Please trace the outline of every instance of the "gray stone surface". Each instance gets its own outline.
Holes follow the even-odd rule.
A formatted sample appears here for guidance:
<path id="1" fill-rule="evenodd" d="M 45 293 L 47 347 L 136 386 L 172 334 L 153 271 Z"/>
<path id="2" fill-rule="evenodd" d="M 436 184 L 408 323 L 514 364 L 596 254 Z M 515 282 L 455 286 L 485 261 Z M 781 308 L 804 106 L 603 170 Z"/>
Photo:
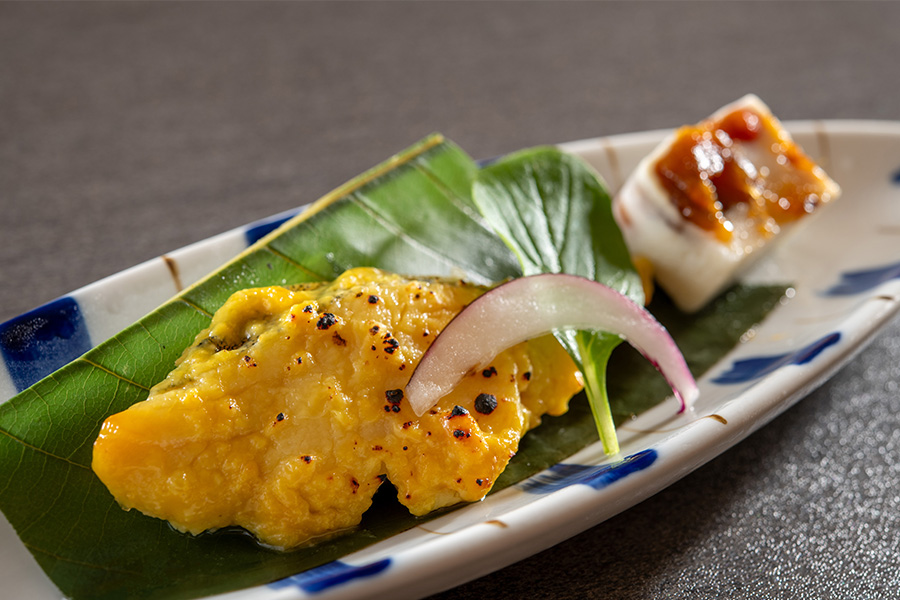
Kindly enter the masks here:
<path id="1" fill-rule="evenodd" d="M 671 126 L 694 121 L 745 92 L 757 92 L 783 119 L 852 118 L 900 120 L 900 3 L 744 3 L 344 2 L 340 3 L 120 4 L 0 4 L 0 321 L 106 275 L 211 235 L 309 201 L 432 131 L 442 131 L 479 159 L 537 144 Z M 659 598 L 829 598 L 896 597 L 900 576 L 900 487 L 899 323 L 895 321 L 874 343 L 818 391 L 738 446 L 638 507 L 532 558 L 445 593 L 440 597 Z"/>

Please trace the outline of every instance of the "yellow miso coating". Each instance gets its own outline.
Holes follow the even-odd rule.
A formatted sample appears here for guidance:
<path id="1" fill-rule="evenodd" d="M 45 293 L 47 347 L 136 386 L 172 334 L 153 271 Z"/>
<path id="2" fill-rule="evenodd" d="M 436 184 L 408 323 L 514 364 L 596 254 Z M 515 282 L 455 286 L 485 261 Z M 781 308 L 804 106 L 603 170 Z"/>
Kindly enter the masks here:
<path id="1" fill-rule="evenodd" d="M 386 476 L 397 489 L 399 501 L 417 516 L 448 505 L 482 499 L 515 453 L 523 433 L 539 424 L 542 414 L 563 414 L 572 395 L 581 390 L 581 377 L 571 359 L 551 336 L 525 342 L 500 354 L 486 368 L 474 372 L 424 416 L 417 418 L 401 392 L 421 357 L 440 330 L 484 289 L 456 282 L 410 279 L 371 268 L 356 268 L 329 284 L 249 289 L 233 294 L 184 353 L 166 379 L 152 388 L 148 399 L 106 419 L 93 449 L 93 470 L 121 505 L 170 522 L 177 529 L 195 534 L 237 524 L 247 529 L 265 544 L 285 549 L 357 524 Z"/>

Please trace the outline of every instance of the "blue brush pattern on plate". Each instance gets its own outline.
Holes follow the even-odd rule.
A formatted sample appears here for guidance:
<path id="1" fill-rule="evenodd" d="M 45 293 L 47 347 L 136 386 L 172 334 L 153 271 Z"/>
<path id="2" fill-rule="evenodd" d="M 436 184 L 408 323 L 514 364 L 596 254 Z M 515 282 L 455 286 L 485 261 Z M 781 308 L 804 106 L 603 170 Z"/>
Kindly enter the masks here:
<path id="1" fill-rule="evenodd" d="M 269 588 L 277 590 L 288 588 L 298 588 L 308 593 L 321 592 L 356 579 L 371 577 L 379 574 L 389 568 L 392 559 L 386 558 L 369 564 L 360 566 L 353 566 L 340 561 L 334 561 L 310 570 L 269 584 Z"/>
<path id="2" fill-rule="evenodd" d="M 575 484 L 586 485 L 597 490 L 604 488 L 617 481 L 631 474 L 645 469 L 654 463 L 659 456 L 654 449 L 647 449 L 610 464 L 596 466 L 562 463 L 552 466 L 548 470 L 525 481 L 521 485 L 521 489 L 532 494 L 547 494 Z"/>
<path id="3" fill-rule="evenodd" d="M 891 280 L 900 278 L 900 262 L 876 268 L 853 271 L 842 273 L 840 282 L 825 291 L 824 296 L 839 296 L 859 294 L 865 292 Z"/>
<path id="4" fill-rule="evenodd" d="M 80 308 L 76 300 L 67 296 L 48 303 L 0 325 L 0 350 L 11 378 L 17 390 L 22 391 L 47 375 L 82 355 L 92 348 L 91 338 Z"/>
<path id="5" fill-rule="evenodd" d="M 300 211 L 293 211 L 285 216 L 281 216 L 270 220 L 265 220 L 247 227 L 244 233 L 247 245 L 250 246 L 276 229 Z"/>
<path id="6" fill-rule="evenodd" d="M 0 324 L 0 354 L 15 388 L 20 392 L 90 350 L 94 344 L 77 300 L 70 296 L 64 296 Z M 243 228 L 243 237 L 248 247 L 299 213 L 301 209 L 295 209 L 253 223 Z"/>
<path id="7" fill-rule="evenodd" d="M 783 354 L 748 358 L 735 361 L 730 370 L 713 379 L 713 383 L 726 384 L 745 383 L 766 376 L 782 366 L 791 365 L 801 365 L 809 363 L 827 348 L 839 342 L 841 338 L 840 332 L 833 332 L 794 352 Z"/>

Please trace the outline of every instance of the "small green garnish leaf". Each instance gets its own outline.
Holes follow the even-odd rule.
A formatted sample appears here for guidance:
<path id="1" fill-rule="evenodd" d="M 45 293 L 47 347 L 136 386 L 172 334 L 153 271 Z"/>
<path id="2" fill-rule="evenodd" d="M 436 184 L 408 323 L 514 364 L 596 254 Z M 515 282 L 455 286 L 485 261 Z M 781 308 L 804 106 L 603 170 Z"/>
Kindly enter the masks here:
<path id="1" fill-rule="evenodd" d="M 612 216 L 610 196 L 598 174 L 579 158 L 552 147 L 542 147 L 518 152 L 484 168 L 478 173 L 473 189 L 474 201 L 488 222 L 513 251 L 519 260 L 525 275 L 544 273 L 566 273 L 594 279 L 618 291 L 638 304 L 643 304 L 644 296 L 640 278 L 633 266 L 621 233 Z M 605 453 L 618 453 L 618 443 L 606 389 L 606 367 L 612 351 L 622 340 L 617 336 L 604 333 L 565 331 L 556 334 L 585 376 L 585 388 Z"/>

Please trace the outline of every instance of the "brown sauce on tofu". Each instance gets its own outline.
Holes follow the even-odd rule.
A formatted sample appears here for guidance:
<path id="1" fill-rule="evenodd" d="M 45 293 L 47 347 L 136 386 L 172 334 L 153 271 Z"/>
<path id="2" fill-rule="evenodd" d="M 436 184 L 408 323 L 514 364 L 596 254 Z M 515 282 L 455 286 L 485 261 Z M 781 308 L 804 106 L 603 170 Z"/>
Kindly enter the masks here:
<path id="1" fill-rule="evenodd" d="M 744 107 L 732 111 L 720 118 L 706 120 L 696 125 L 679 128 L 668 150 L 655 164 L 655 176 L 683 218 L 697 226 L 714 234 L 723 242 L 730 241 L 734 228 L 733 220 L 736 207 L 742 207 L 739 213 L 754 220 L 757 230 L 766 237 L 776 234 L 781 226 L 814 211 L 820 204 L 830 199 L 831 189 L 826 176 L 770 115 L 765 115 L 751 108 Z"/>

